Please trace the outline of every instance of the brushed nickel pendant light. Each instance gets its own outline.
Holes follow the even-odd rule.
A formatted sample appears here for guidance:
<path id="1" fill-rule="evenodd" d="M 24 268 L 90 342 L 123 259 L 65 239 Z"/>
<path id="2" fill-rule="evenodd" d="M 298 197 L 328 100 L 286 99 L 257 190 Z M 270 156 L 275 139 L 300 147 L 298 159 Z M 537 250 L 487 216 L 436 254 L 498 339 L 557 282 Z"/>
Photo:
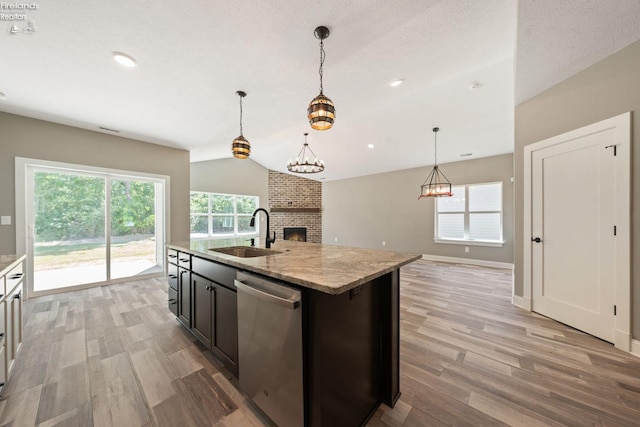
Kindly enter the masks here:
<path id="1" fill-rule="evenodd" d="M 249 141 L 245 139 L 243 135 L 242 118 L 243 113 L 242 106 L 242 101 L 246 94 L 245 92 L 241 91 L 237 91 L 236 93 L 240 98 L 240 136 L 234 139 L 231 145 L 231 150 L 234 157 L 240 159 L 247 159 L 250 155 L 250 151 L 251 147 Z"/>
<path id="2" fill-rule="evenodd" d="M 324 39 L 328 38 L 330 32 L 328 28 L 324 26 L 320 26 L 315 29 L 314 34 L 316 38 L 320 40 L 320 66 L 319 70 L 320 80 L 320 92 L 318 96 L 313 99 L 309 105 L 307 110 L 309 123 L 314 130 L 327 130 L 332 127 L 335 119 L 335 108 L 333 102 L 323 94 L 323 66 L 325 58 L 325 53 L 323 45 Z"/>
<path id="3" fill-rule="evenodd" d="M 424 182 L 421 186 L 421 193 L 418 199 L 425 197 L 449 197 L 453 196 L 451 183 L 440 170 L 437 164 L 437 134 L 439 127 L 433 128 L 435 145 L 434 143 L 434 166 Z"/>
<path id="4" fill-rule="evenodd" d="M 307 142 L 308 133 L 304 133 L 305 141 L 302 149 L 294 161 L 290 159 L 287 164 L 287 168 L 290 172 L 301 173 L 315 173 L 322 172 L 325 168 L 324 162 L 318 159 L 314 152 L 312 151 Z M 312 162 L 309 159 L 309 153 L 311 154 Z"/>

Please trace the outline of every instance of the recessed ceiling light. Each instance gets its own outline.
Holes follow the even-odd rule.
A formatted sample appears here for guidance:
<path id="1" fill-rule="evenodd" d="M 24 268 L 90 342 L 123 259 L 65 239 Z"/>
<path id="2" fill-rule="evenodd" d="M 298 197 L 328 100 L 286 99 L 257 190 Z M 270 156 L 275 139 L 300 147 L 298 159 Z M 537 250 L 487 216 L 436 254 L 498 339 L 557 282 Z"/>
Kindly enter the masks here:
<path id="1" fill-rule="evenodd" d="M 113 57 L 115 61 L 119 63 L 120 65 L 131 68 L 135 67 L 137 64 L 136 60 L 132 57 L 131 56 L 121 52 L 112 52 Z"/>
<path id="2" fill-rule="evenodd" d="M 1 92 L 0 93 L 0 100 L 4 100 L 8 98 L 7 97 L 5 93 Z"/>
<path id="3" fill-rule="evenodd" d="M 473 153 L 469 152 L 470 153 L 466 153 L 460 154 L 460 157 L 467 157 L 472 156 Z"/>
<path id="4" fill-rule="evenodd" d="M 388 84 L 392 87 L 397 87 L 401 85 L 403 83 L 404 79 L 397 79 L 392 81 Z"/>
<path id="5" fill-rule="evenodd" d="M 368 144 L 368 147 L 369 149 L 373 149 L 375 147 L 374 144 Z"/>
<path id="6" fill-rule="evenodd" d="M 469 87 L 470 90 L 474 90 L 478 89 L 482 87 L 482 85 L 481 83 L 477 81 L 472 81 Z"/>

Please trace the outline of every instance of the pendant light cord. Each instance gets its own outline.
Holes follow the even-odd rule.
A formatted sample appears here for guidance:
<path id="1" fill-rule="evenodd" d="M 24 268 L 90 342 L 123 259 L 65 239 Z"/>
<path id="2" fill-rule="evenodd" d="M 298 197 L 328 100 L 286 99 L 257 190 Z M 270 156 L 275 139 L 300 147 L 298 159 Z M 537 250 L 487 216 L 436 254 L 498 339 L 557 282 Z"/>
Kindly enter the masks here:
<path id="1" fill-rule="evenodd" d="M 243 136 L 242 115 L 243 117 L 242 100 L 243 96 L 240 96 L 240 135 Z"/>
<path id="2" fill-rule="evenodd" d="M 437 131 L 435 131 L 434 134 L 434 166 L 437 166 Z"/>
<path id="3" fill-rule="evenodd" d="M 320 66 L 319 70 L 320 82 L 320 94 L 323 94 L 323 66 L 325 59 L 326 54 L 325 53 L 323 46 L 323 41 L 321 38 L 320 45 Z"/>

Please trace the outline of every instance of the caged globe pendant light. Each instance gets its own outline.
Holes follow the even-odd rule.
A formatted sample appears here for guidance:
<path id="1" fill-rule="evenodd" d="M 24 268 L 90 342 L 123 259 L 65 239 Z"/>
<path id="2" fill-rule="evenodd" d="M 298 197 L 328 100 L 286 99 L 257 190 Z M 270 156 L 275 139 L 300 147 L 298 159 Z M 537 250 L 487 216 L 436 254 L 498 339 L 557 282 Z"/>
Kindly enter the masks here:
<path id="1" fill-rule="evenodd" d="M 294 161 L 290 159 L 287 164 L 287 168 L 290 172 L 301 173 L 316 173 L 321 172 L 325 169 L 325 165 L 323 161 L 319 160 L 308 145 L 307 140 L 308 133 L 304 133 L 305 138 L 305 142 L 302 149 Z M 307 151 L 311 154 L 311 158 L 314 158 L 313 162 L 309 162 L 309 158 Z"/>
<path id="2" fill-rule="evenodd" d="M 433 128 L 435 145 L 434 146 L 434 167 L 421 186 L 421 193 L 418 199 L 425 197 L 447 197 L 454 196 L 451 189 L 452 185 L 446 177 L 440 170 L 437 164 L 437 134 L 439 127 Z"/>
<path id="3" fill-rule="evenodd" d="M 237 91 L 236 93 L 240 98 L 240 136 L 234 139 L 231 145 L 231 150 L 234 157 L 240 159 L 247 159 L 250 155 L 250 151 L 251 147 L 249 141 L 245 139 L 243 135 L 242 120 L 242 100 L 246 95 L 246 93 L 242 91 Z"/>
<path id="4" fill-rule="evenodd" d="M 323 94 L 323 66 L 325 58 L 325 52 L 323 46 L 323 40 L 327 38 L 330 33 L 328 28 L 324 26 L 320 26 L 315 29 L 314 34 L 316 38 L 320 39 L 320 66 L 319 70 L 320 80 L 320 94 L 312 100 L 307 109 L 309 123 L 314 130 L 329 130 L 333 125 L 335 117 L 335 108 L 333 102 Z"/>

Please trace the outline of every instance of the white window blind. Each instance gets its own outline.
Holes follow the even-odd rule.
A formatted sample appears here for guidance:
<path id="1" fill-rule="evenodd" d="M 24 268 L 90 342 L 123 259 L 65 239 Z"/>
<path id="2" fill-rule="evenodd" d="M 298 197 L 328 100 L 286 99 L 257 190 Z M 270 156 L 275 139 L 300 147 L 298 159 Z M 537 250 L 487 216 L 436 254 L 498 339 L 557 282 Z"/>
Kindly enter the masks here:
<path id="1" fill-rule="evenodd" d="M 436 226 L 435 240 L 445 242 L 450 241 L 488 243 L 502 243 L 502 182 L 497 183 L 475 184 L 463 186 L 452 186 L 453 197 L 438 198 L 435 205 L 436 213 Z"/>

